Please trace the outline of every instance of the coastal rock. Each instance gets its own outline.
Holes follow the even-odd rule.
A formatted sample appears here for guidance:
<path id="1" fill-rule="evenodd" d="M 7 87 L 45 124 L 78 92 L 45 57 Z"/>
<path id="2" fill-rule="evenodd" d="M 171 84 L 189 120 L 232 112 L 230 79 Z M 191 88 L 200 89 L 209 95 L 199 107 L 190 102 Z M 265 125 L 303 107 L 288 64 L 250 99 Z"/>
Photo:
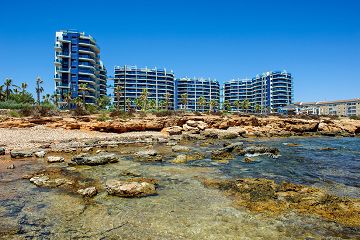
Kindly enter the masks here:
<path id="1" fill-rule="evenodd" d="M 242 160 L 246 163 L 250 163 L 254 161 L 252 158 L 246 157 Z"/>
<path id="2" fill-rule="evenodd" d="M 65 184 L 72 185 L 73 183 L 73 182 L 63 178 L 59 178 L 51 179 L 47 176 L 43 175 L 44 176 L 37 176 L 30 178 L 30 182 L 31 182 L 34 184 L 39 187 L 48 187 L 52 188 L 54 187 L 58 187 Z"/>
<path id="3" fill-rule="evenodd" d="M 33 151 L 17 150 L 12 150 L 10 153 L 11 157 L 14 158 L 25 158 L 32 157 L 33 155 Z"/>
<path id="4" fill-rule="evenodd" d="M 95 196 L 98 192 L 96 188 L 94 187 L 90 187 L 83 189 L 78 189 L 80 190 L 76 191 L 84 197 L 91 197 Z"/>
<path id="5" fill-rule="evenodd" d="M 156 150 L 150 149 L 149 150 L 145 150 L 135 153 L 135 156 L 138 160 L 143 161 L 151 162 L 156 161 L 162 161 L 162 156 L 158 154 L 158 152 Z"/>
<path id="6" fill-rule="evenodd" d="M 187 156 L 183 154 L 179 155 L 175 158 L 175 159 L 171 161 L 172 163 L 179 164 L 186 163 L 187 161 Z"/>
<path id="7" fill-rule="evenodd" d="M 182 127 L 178 126 L 173 126 L 171 127 L 167 127 L 162 129 L 161 132 L 168 135 L 172 136 L 173 135 L 180 135 L 182 133 L 183 129 Z"/>
<path id="8" fill-rule="evenodd" d="M 5 155 L 5 148 L 1 147 L 0 148 L 0 155 Z"/>
<path id="9" fill-rule="evenodd" d="M 186 146 L 184 146 L 176 145 L 172 147 L 172 151 L 175 152 L 186 152 L 190 151 L 190 148 Z"/>
<path id="10" fill-rule="evenodd" d="M 48 155 L 47 160 L 49 163 L 53 163 L 64 162 L 64 158 L 59 156 L 49 156 Z"/>
<path id="11" fill-rule="evenodd" d="M 10 164 L 12 165 L 7 166 L 7 169 L 15 169 L 15 165 L 14 164 Z"/>
<path id="12" fill-rule="evenodd" d="M 46 154 L 46 152 L 44 151 L 38 151 L 34 153 L 35 156 L 39 158 L 44 158 Z"/>
<path id="13" fill-rule="evenodd" d="M 203 140 L 207 139 L 203 136 L 199 134 L 198 134 L 183 132 L 182 135 L 182 139 L 190 141 Z"/>
<path id="14" fill-rule="evenodd" d="M 237 126 L 235 127 L 230 127 L 226 130 L 230 132 L 235 132 L 239 135 L 242 136 L 246 134 L 247 134 L 247 132 L 244 128 Z"/>
<path id="15" fill-rule="evenodd" d="M 268 154 L 272 156 L 275 156 L 279 154 L 279 150 L 277 148 L 271 147 L 260 145 L 256 145 L 252 146 L 249 146 L 243 149 L 246 154 Z"/>
<path id="16" fill-rule="evenodd" d="M 208 124 L 202 121 L 189 120 L 186 122 L 186 126 L 187 125 L 191 127 L 196 128 L 200 130 L 203 130 L 208 127 Z"/>
<path id="17" fill-rule="evenodd" d="M 211 159 L 215 160 L 228 159 L 232 158 L 234 157 L 232 153 L 235 152 L 240 155 L 245 153 L 243 149 L 243 144 L 242 142 L 238 142 L 236 143 L 230 144 L 222 148 L 215 150 L 214 149 L 211 153 Z"/>
<path id="18" fill-rule="evenodd" d="M 157 192 L 154 184 L 146 182 L 129 182 L 117 180 L 110 180 L 106 182 L 106 189 L 109 195 L 112 195 L 122 197 L 141 197 L 158 194 L 157 193 Z"/>
<path id="19" fill-rule="evenodd" d="M 238 130 L 234 130 L 232 129 L 228 130 L 218 129 L 205 129 L 203 133 L 202 131 L 202 135 L 203 135 L 208 138 L 212 138 L 227 139 L 233 139 L 238 137 L 239 135 L 239 134 Z"/>
<path id="20" fill-rule="evenodd" d="M 101 165 L 109 163 L 115 163 L 119 161 L 119 159 L 115 154 L 107 153 L 100 154 L 102 153 L 94 155 L 82 155 L 74 156 L 71 160 L 70 166 L 71 165 L 88 165 L 90 166 Z"/>
<path id="21" fill-rule="evenodd" d="M 197 127 L 193 127 L 186 124 L 183 125 L 183 130 L 187 132 L 198 133 L 199 133 L 199 129 Z"/>

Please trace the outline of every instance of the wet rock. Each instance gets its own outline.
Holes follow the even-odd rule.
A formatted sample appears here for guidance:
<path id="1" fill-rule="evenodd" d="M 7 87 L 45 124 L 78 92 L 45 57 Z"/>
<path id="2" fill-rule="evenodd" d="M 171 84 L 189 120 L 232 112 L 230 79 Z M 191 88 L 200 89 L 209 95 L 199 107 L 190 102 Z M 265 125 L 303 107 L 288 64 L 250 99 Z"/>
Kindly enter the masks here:
<path id="1" fill-rule="evenodd" d="M 300 144 L 294 143 L 284 143 L 285 146 L 293 147 L 302 146 Z"/>
<path id="2" fill-rule="evenodd" d="M 155 161 L 162 161 L 162 156 L 157 154 L 159 153 L 155 150 L 151 149 L 147 150 L 145 150 L 135 153 L 135 157 L 139 160 L 142 161 L 146 161 L 150 162 Z"/>
<path id="3" fill-rule="evenodd" d="M 30 182 L 31 182 L 37 186 L 40 187 L 51 187 L 49 188 L 58 187 L 66 184 L 68 185 L 72 185 L 73 183 L 73 182 L 64 178 L 59 178 L 51 179 L 47 176 L 43 175 L 44 176 L 37 176 L 30 178 Z"/>
<path id="4" fill-rule="evenodd" d="M 7 166 L 7 169 L 15 169 L 15 165 L 14 164 L 10 164 L 12 165 Z"/>
<path id="5" fill-rule="evenodd" d="M 69 164 L 70 165 L 87 165 L 91 166 L 100 165 L 111 163 L 115 163 L 119 161 L 119 157 L 114 154 L 108 153 L 103 153 L 105 154 L 87 155 L 82 155 L 74 156 Z"/>
<path id="6" fill-rule="evenodd" d="M 177 146 L 173 146 L 172 149 L 173 152 L 186 152 L 190 151 L 190 148 L 186 146 L 182 146 L 176 145 Z"/>
<path id="7" fill-rule="evenodd" d="M 17 150 L 12 150 L 10 153 L 11 157 L 14 158 L 25 158 L 32 157 L 33 155 L 33 151 Z"/>
<path id="8" fill-rule="evenodd" d="M 86 148 L 82 148 L 82 152 L 88 152 L 93 150 L 93 147 L 84 147 Z"/>
<path id="9" fill-rule="evenodd" d="M 43 149 L 47 149 L 51 147 L 51 144 L 49 143 L 48 143 L 41 145 L 40 148 Z"/>
<path id="10" fill-rule="evenodd" d="M 96 188 L 94 187 L 88 187 L 88 188 L 77 190 L 79 191 L 76 191 L 84 197 L 91 197 L 95 196 L 98 192 Z"/>
<path id="11" fill-rule="evenodd" d="M 141 175 L 140 173 L 127 170 L 125 170 L 121 172 L 121 175 L 126 176 L 136 177 L 140 177 Z"/>
<path id="12" fill-rule="evenodd" d="M 179 164 L 186 163 L 187 161 L 187 156 L 184 154 L 180 154 L 182 155 L 178 155 L 175 159 L 171 161 L 172 163 Z"/>
<path id="13" fill-rule="evenodd" d="M 59 156 L 49 156 L 48 155 L 47 160 L 49 163 L 53 163 L 64 162 L 64 158 Z"/>
<path id="14" fill-rule="evenodd" d="M 165 145 L 169 146 L 173 146 L 177 145 L 177 142 L 175 141 L 170 141 Z"/>
<path id="15" fill-rule="evenodd" d="M 5 155 L 5 148 L 1 147 L 0 148 L 0 155 Z"/>
<path id="16" fill-rule="evenodd" d="M 211 138 L 228 139 L 233 139 L 239 137 L 239 132 L 235 130 L 229 129 L 231 130 L 215 129 L 205 129 L 205 131 L 201 134 L 203 135 L 207 138 Z"/>
<path id="17" fill-rule="evenodd" d="M 246 154 L 268 154 L 274 156 L 278 155 L 279 154 L 279 150 L 277 148 L 271 147 L 260 145 L 256 145 L 252 146 L 249 146 L 243 149 Z"/>
<path id="18" fill-rule="evenodd" d="M 112 195 L 122 197 L 141 197 L 158 194 L 157 193 L 157 192 L 154 184 L 146 182 L 129 182 L 117 180 L 110 180 L 106 182 L 106 189 L 109 195 Z"/>
<path id="19" fill-rule="evenodd" d="M 189 133 L 183 132 L 182 135 L 182 139 L 190 141 L 197 140 L 204 140 L 207 139 L 203 136 L 199 134 Z"/>
<path id="20" fill-rule="evenodd" d="M 211 159 L 216 160 L 226 159 L 230 159 L 234 157 L 232 153 L 235 152 L 239 154 L 244 154 L 243 148 L 243 144 L 242 142 L 238 142 L 236 143 L 230 144 L 220 149 L 215 150 L 211 152 Z"/>
<path id="21" fill-rule="evenodd" d="M 246 157 L 242 160 L 246 163 L 250 163 L 254 161 L 252 158 Z"/>
<path id="22" fill-rule="evenodd" d="M 39 158 L 44 158 L 46 154 L 46 152 L 44 151 L 38 151 L 34 153 L 35 156 Z"/>
<path id="23" fill-rule="evenodd" d="M 324 148 L 320 148 L 321 151 L 329 151 L 338 150 L 336 148 L 328 147 Z"/>

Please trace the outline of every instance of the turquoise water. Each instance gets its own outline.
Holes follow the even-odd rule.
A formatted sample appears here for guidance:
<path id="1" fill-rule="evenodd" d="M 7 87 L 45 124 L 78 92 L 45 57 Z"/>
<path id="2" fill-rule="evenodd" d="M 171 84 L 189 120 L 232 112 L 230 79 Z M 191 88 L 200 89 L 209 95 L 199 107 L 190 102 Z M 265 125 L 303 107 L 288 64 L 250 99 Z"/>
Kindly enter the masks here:
<path id="1" fill-rule="evenodd" d="M 16 170 L 4 170 L 0 172 L 0 239 L 360 239 L 359 228 L 346 227 L 317 217 L 289 212 L 279 216 L 271 217 L 233 207 L 233 202 L 220 191 L 206 188 L 198 181 L 198 177 L 235 179 L 239 177 L 258 177 L 304 184 L 324 188 L 335 194 L 359 198 L 360 156 L 360 138 L 331 138 L 323 137 L 307 138 L 296 137 L 273 139 L 244 139 L 216 141 L 205 147 L 202 141 L 193 143 L 182 143 L 191 147 L 192 151 L 203 152 L 207 159 L 177 165 L 169 162 L 178 154 L 171 152 L 171 147 L 163 144 L 154 146 L 164 157 L 165 163 L 143 163 L 134 161 L 132 153 L 147 147 L 143 145 L 124 147 L 109 150 L 117 153 L 124 158 L 118 163 L 92 167 L 82 166 L 67 170 L 87 182 L 95 180 L 102 186 L 109 179 L 127 179 L 123 172 L 132 172 L 147 178 L 154 178 L 158 180 L 158 196 L 130 199 L 108 196 L 103 188 L 99 189 L 100 193 L 92 199 L 84 199 L 77 194 L 61 189 L 49 189 L 36 187 L 23 177 L 41 170 L 54 168 L 67 169 L 67 163 L 49 164 L 40 159 L 15 160 Z M 226 142 L 244 141 L 245 145 L 261 144 L 278 147 L 281 155 L 277 158 L 266 156 L 252 156 L 254 163 L 244 163 L 242 155 L 224 164 L 210 159 L 211 150 L 219 148 Z M 319 149 L 331 147 L 337 149 L 327 151 Z M 295 143 L 299 146 L 289 147 L 286 143 Z"/>

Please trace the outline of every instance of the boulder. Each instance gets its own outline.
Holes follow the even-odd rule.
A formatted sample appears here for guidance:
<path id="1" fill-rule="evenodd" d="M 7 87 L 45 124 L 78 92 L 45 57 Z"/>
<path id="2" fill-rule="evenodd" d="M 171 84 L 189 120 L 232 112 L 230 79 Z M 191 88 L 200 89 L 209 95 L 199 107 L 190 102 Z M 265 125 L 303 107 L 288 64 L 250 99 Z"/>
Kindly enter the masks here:
<path id="1" fill-rule="evenodd" d="M 76 191 L 84 197 L 92 197 L 96 195 L 97 193 L 97 189 L 94 187 L 90 187 L 83 189 L 78 189 L 80 190 Z"/>
<path id="2" fill-rule="evenodd" d="M 278 155 L 279 154 L 279 150 L 277 148 L 271 147 L 260 145 L 256 145 L 252 146 L 249 146 L 243 149 L 246 154 L 268 154 L 274 156 Z"/>
<path id="3" fill-rule="evenodd" d="M 1 147 L 0 148 L 0 155 L 5 155 L 5 148 Z"/>
<path id="4" fill-rule="evenodd" d="M 115 154 L 109 153 L 100 154 L 102 153 L 94 155 L 82 155 L 74 156 L 71 160 L 70 166 L 71 165 L 88 165 L 90 166 L 101 165 L 109 163 L 115 163 L 119 161 L 119 159 Z"/>
<path id="5" fill-rule="evenodd" d="M 7 166 L 7 169 L 15 169 L 15 165 L 14 164 L 10 164 L 12 165 Z"/>
<path id="6" fill-rule="evenodd" d="M 172 147 L 172 151 L 175 152 L 186 152 L 190 151 L 190 148 L 186 146 L 184 146 L 176 145 Z"/>
<path id="7" fill-rule="evenodd" d="M 197 127 L 193 127 L 186 124 L 183 125 L 183 130 L 187 132 L 198 133 L 199 133 L 199 129 Z"/>
<path id="8" fill-rule="evenodd" d="M 48 162 L 51 163 L 64 162 L 64 158 L 59 156 L 48 156 L 47 159 Z"/>
<path id="9" fill-rule="evenodd" d="M 187 161 L 187 156 L 184 154 L 180 154 L 182 155 L 178 155 L 175 159 L 170 162 L 178 164 L 186 163 Z"/>
<path id="10" fill-rule="evenodd" d="M 171 127 L 167 127 L 162 129 L 161 132 L 168 135 L 172 136 L 173 135 L 180 135 L 182 133 L 183 129 L 182 127 L 178 126 L 173 126 Z"/>
<path id="11" fill-rule="evenodd" d="M 252 158 L 246 157 L 242 160 L 246 163 L 250 163 L 254 161 Z"/>
<path id="12" fill-rule="evenodd" d="M 242 142 L 238 142 L 236 143 L 230 144 L 222 148 L 215 150 L 211 152 L 211 158 L 214 160 L 228 159 L 233 158 L 233 154 L 231 153 L 235 152 L 241 155 L 244 154 L 243 145 L 243 143 Z"/>
<path id="13" fill-rule="evenodd" d="M 182 139 L 190 141 L 197 140 L 204 140 L 207 139 L 203 136 L 199 134 L 198 134 L 183 132 L 182 135 Z"/>
<path id="14" fill-rule="evenodd" d="M 200 130 L 203 130 L 207 128 L 208 126 L 208 124 L 202 121 L 188 120 L 186 123 L 186 125 L 191 127 L 196 128 Z"/>
<path id="15" fill-rule="evenodd" d="M 12 150 L 10 153 L 11 157 L 14 158 L 23 158 L 32 157 L 33 155 L 33 151 L 17 150 Z"/>
<path id="16" fill-rule="evenodd" d="M 44 151 L 38 151 L 34 153 L 35 156 L 39 158 L 44 158 L 46 154 L 46 152 Z"/>
<path id="17" fill-rule="evenodd" d="M 242 136 L 246 134 L 247 134 L 247 132 L 244 128 L 240 127 L 236 126 L 238 127 L 230 127 L 226 130 L 230 132 L 236 132 L 238 135 Z"/>
<path id="18" fill-rule="evenodd" d="M 109 195 L 112 195 L 122 197 L 141 197 L 158 194 L 157 193 L 156 188 L 154 184 L 146 182 L 130 182 L 118 180 L 110 180 L 106 182 L 106 189 Z"/>

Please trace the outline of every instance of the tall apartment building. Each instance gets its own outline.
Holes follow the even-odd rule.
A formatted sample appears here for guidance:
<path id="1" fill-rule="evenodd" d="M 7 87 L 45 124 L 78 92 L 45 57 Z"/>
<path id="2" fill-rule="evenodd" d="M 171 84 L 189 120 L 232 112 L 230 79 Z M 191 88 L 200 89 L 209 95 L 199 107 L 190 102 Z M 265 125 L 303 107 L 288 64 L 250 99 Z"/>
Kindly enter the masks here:
<path id="1" fill-rule="evenodd" d="M 209 105 L 210 101 L 215 100 L 217 103 L 217 107 L 214 109 L 219 109 L 220 99 L 220 86 L 218 81 L 216 80 L 200 78 L 181 78 L 176 80 L 176 97 L 175 99 L 177 108 L 180 109 L 184 108 L 181 99 L 183 94 L 187 94 L 187 100 L 186 109 L 196 111 L 208 110 L 210 106 Z M 207 104 L 204 106 L 199 105 L 199 99 L 201 96 L 205 98 Z"/>
<path id="2" fill-rule="evenodd" d="M 148 100 L 155 100 L 156 106 L 158 108 L 161 102 L 166 100 L 166 94 L 170 95 L 169 96 L 169 100 L 170 104 L 169 109 L 174 109 L 174 75 L 173 71 L 168 71 L 165 69 L 159 69 L 139 68 L 135 66 L 123 66 L 116 66 L 114 69 L 114 89 L 119 86 L 122 87 L 120 101 L 120 105 L 122 109 L 126 110 L 126 102 L 129 98 L 132 107 L 135 107 L 135 99 L 137 99 L 141 96 L 143 89 L 147 89 L 148 93 Z M 116 96 L 113 104 L 117 104 Z M 116 95 L 115 90 L 114 91 L 114 97 Z"/>
<path id="3" fill-rule="evenodd" d="M 240 103 L 246 99 L 250 102 L 250 111 L 254 111 L 257 105 L 261 107 L 261 112 L 278 112 L 281 108 L 290 104 L 293 102 L 293 79 L 291 74 L 284 71 L 274 71 L 268 72 L 256 76 L 250 80 L 249 79 L 237 80 L 232 80 L 225 82 L 224 89 L 224 100 L 230 102 L 233 110 L 235 110 L 234 102 L 239 99 Z"/>
<path id="4" fill-rule="evenodd" d="M 349 116 L 360 116 L 360 97 L 355 99 L 343 100 L 332 101 L 314 102 L 298 102 L 294 104 L 297 113 L 301 114 L 320 115 L 326 115 Z"/>
<path id="5" fill-rule="evenodd" d="M 82 32 L 74 31 L 61 31 L 56 32 L 55 53 L 55 73 L 54 77 L 55 83 L 55 91 L 59 98 L 59 102 L 60 106 L 65 106 L 66 104 L 64 97 L 70 93 L 73 99 L 80 96 L 84 93 L 86 103 L 92 104 L 96 103 L 96 99 L 106 95 L 107 73 L 106 68 L 100 60 L 100 49 L 93 37 Z M 86 84 L 87 88 L 86 91 L 79 91 L 79 84 Z"/>

